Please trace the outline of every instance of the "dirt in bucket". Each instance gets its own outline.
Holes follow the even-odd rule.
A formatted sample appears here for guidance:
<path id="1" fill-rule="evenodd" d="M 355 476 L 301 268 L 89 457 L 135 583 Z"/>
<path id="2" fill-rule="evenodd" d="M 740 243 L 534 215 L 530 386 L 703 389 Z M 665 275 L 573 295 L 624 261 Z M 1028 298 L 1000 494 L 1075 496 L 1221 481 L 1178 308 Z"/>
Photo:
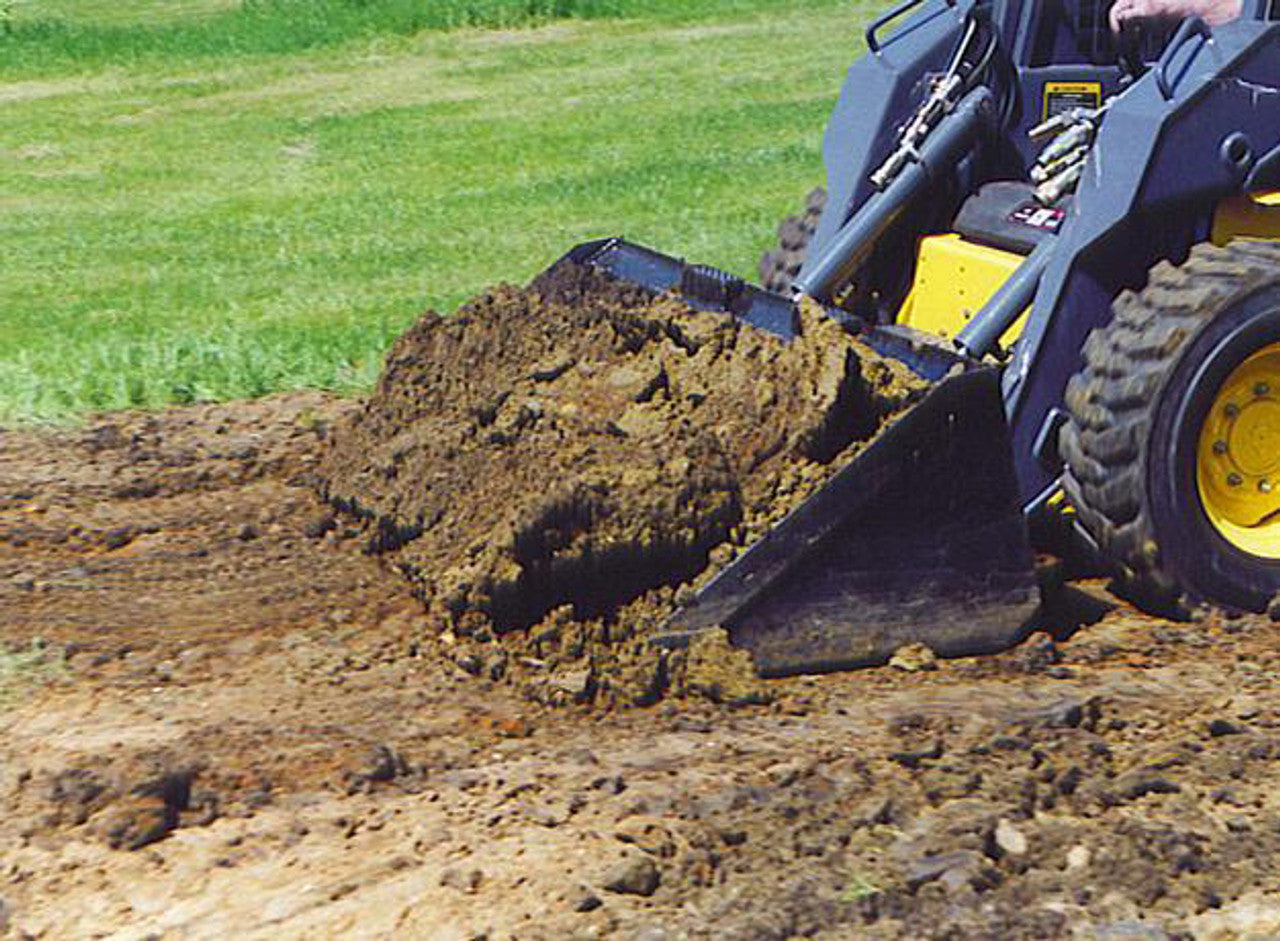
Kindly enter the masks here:
<path id="1" fill-rule="evenodd" d="M 469 639 L 456 648 L 467 670 L 505 676 L 515 664 L 546 679 L 571 666 L 584 668 L 545 687 L 539 697 L 650 699 L 673 681 L 666 662 L 631 643 L 654 629 L 678 603 L 813 491 L 892 414 L 919 396 L 924 386 L 900 365 L 880 358 L 816 309 L 799 312 L 800 336 L 790 344 L 726 315 L 702 313 L 584 266 L 562 263 L 524 288 L 501 286 L 464 305 L 452 318 L 428 313 L 395 343 L 377 387 L 364 406 L 336 429 L 321 472 L 325 497 L 363 522 L 369 550 L 408 578 L 446 640 Z M 628 663 L 642 675 L 626 678 Z"/>

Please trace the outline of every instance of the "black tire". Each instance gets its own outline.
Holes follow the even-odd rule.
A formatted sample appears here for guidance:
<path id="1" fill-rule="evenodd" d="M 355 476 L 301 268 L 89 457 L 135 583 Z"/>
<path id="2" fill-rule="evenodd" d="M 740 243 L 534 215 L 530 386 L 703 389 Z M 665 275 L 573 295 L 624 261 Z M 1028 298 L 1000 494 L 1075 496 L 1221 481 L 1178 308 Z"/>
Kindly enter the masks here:
<path id="1" fill-rule="evenodd" d="M 1112 323 L 1091 333 L 1084 347 L 1084 368 L 1070 380 L 1065 398 L 1070 414 L 1059 441 L 1066 467 L 1063 484 L 1080 523 L 1138 600 L 1160 608 L 1176 608 L 1180 601 L 1208 602 L 1239 609 L 1262 610 L 1280 590 L 1280 559 L 1245 551 L 1222 535 L 1209 516 L 1196 479 L 1200 433 L 1223 384 L 1248 356 L 1280 341 L 1280 245 L 1236 242 L 1224 248 L 1198 245 L 1180 267 L 1163 262 L 1152 268 L 1148 284 L 1141 292 L 1125 292 L 1114 302 Z"/>
<path id="2" fill-rule="evenodd" d="M 793 280 L 798 274 L 807 254 L 810 243 L 826 202 L 826 190 L 820 187 L 809 192 L 803 213 L 786 217 L 778 227 L 778 246 L 764 253 L 759 261 L 759 272 L 762 286 L 768 290 L 785 295 L 789 294 Z"/>

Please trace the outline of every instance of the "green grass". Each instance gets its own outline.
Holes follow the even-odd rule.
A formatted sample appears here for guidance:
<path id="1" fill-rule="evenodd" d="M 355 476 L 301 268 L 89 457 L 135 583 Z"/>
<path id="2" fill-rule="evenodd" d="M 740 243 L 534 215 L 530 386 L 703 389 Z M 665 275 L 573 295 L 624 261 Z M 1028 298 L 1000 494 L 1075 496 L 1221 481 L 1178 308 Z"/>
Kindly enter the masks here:
<path id="1" fill-rule="evenodd" d="M 411 36 L 427 30 L 450 30 L 465 27 L 514 28 L 560 20 L 638 17 L 649 19 L 685 19 L 767 8 L 775 0 L 242 0 L 236 4 L 218 0 L 138 0 L 110 5 L 101 0 L 88 0 L 84 10 L 63 0 L 0 0 L 11 5 L 4 36 L 5 71 L 11 73 L 46 74 L 120 64 L 198 58 L 288 54 L 382 36 Z"/>
<path id="2" fill-rule="evenodd" d="M 51 71 L 0 57 L 0 244 L 0 422 L 60 419 L 88 410 L 239 397 L 295 388 L 360 389 L 376 376 L 389 341 L 424 309 L 450 310 L 490 282 L 526 280 L 578 241 L 615 233 L 749 275 L 777 222 L 821 176 L 820 133 L 857 39 L 858 15 L 837 0 L 796 0 L 770 9 L 742 6 L 684 17 L 561 23 L 512 31 L 433 31 L 348 37 L 326 49 L 215 54 L 170 52 L 112 62 L 89 55 Z M 211 0 L 172 0 L 188 10 L 169 21 L 183 29 L 219 23 L 232 14 Z M 104 12 L 159 4 L 84 0 Z"/>
<path id="3" fill-rule="evenodd" d="M 236 8 L 240 5 L 240 0 L 129 0 L 125 2 L 118 0 L 12 0 L 15 14 L 21 22 L 52 19 L 83 24 L 140 25 L 166 23 L 191 19 Z"/>

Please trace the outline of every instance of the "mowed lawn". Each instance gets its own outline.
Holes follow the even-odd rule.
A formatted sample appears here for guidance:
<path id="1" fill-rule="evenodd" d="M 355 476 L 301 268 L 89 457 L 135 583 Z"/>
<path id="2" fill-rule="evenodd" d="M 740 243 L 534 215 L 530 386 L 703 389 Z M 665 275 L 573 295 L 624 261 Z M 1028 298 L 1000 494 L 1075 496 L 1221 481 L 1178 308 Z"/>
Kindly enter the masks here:
<path id="1" fill-rule="evenodd" d="M 247 396 L 298 388 L 360 389 L 373 381 L 389 342 L 425 308 L 447 311 L 494 281 L 524 281 L 582 239 L 618 234 L 747 275 L 785 213 L 821 178 L 821 130 L 872 7 L 816 0 L 705 8 L 683 17 L 667 7 L 647 18 L 565 19 L 519 29 L 434 31 L 379 35 L 282 53 L 156 53 L 115 61 L 6 57 L 0 46 L 0 423 L 68 418 L 86 410 Z M 105 17 L 115 23 L 224 17 L 233 4 L 210 0 L 29 0 L 14 16 Z"/>

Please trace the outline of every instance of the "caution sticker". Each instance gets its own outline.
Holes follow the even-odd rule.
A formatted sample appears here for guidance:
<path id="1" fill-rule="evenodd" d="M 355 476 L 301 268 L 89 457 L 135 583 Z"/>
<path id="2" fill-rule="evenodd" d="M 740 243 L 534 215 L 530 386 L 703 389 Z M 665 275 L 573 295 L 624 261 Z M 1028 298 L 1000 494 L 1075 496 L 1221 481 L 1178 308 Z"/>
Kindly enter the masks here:
<path id="1" fill-rule="evenodd" d="M 1098 108 L 1102 100 L 1102 82 L 1045 82 L 1043 99 L 1043 120 L 1075 108 Z"/>

